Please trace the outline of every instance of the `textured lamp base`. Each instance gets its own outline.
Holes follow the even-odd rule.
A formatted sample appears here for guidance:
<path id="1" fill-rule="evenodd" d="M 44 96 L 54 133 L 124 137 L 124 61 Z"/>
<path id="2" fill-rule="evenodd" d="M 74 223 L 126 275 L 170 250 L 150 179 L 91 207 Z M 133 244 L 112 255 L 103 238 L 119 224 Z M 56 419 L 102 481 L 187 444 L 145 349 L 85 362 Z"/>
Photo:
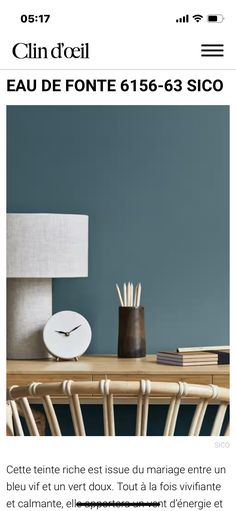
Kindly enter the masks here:
<path id="1" fill-rule="evenodd" d="M 7 355 L 8 359 L 38 359 L 51 358 L 44 345 L 43 340 L 43 329 L 46 322 L 52 314 L 52 279 L 46 278 L 43 279 L 39 278 L 7 278 Z"/>

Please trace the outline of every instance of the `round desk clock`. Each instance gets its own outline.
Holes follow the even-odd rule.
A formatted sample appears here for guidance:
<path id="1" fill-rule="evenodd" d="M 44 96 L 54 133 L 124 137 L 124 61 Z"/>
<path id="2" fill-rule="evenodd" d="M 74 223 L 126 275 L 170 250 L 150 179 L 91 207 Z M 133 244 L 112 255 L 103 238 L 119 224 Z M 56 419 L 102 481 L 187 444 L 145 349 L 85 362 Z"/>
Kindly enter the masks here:
<path id="1" fill-rule="evenodd" d="M 51 354 L 58 359 L 78 359 L 87 349 L 91 341 L 91 337 L 92 335 L 90 326 L 87 320 L 79 313 L 72 311 L 61 311 L 50 317 L 44 328 L 43 333 L 44 344 L 49 352 Z"/>

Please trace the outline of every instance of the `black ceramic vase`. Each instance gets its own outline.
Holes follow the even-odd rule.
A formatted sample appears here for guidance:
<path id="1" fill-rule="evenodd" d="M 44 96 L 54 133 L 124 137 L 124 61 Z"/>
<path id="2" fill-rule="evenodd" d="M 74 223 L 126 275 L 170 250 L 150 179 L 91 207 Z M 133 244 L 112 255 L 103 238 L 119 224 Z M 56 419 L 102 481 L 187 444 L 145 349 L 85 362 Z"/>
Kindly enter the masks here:
<path id="1" fill-rule="evenodd" d="M 123 358 L 137 358 L 146 356 L 145 326 L 144 325 L 144 307 L 119 307 L 119 322 L 118 345 L 118 357 Z"/>

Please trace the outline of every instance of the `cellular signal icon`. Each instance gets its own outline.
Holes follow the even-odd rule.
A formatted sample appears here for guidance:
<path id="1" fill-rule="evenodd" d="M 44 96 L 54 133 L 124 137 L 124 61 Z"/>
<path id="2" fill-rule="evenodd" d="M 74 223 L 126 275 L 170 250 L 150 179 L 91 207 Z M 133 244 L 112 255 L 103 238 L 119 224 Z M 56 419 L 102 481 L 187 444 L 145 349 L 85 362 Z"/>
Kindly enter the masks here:
<path id="1" fill-rule="evenodd" d="M 188 14 L 180 18 L 176 19 L 176 23 L 189 23 L 189 16 Z"/>

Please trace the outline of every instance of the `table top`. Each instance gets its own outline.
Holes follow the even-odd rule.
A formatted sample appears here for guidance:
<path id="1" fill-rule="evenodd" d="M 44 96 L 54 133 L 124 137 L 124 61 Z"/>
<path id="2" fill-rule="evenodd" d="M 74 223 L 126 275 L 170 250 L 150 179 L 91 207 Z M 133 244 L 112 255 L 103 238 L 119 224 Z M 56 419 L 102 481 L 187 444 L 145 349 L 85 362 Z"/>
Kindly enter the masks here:
<path id="1" fill-rule="evenodd" d="M 186 366 L 177 366 L 158 364 L 156 362 L 156 355 L 152 354 L 142 358 L 123 359 L 119 358 L 115 355 L 85 355 L 80 357 L 78 361 L 56 361 L 55 359 L 39 360 L 11 360 L 7 361 L 7 371 L 8 375 L 21 374 L 36 374 L 40 373 L 45 375 L 50 374 L 65 373 L 92 374 L 97 375 L 106 373 L 121 374 L 126 375 L 134 373 L 138 375 L 146 374 L 159 375 L 173 375 L 181 373 L 195 375 L 222 375 L 229 374 L 229 365 Z"/>

